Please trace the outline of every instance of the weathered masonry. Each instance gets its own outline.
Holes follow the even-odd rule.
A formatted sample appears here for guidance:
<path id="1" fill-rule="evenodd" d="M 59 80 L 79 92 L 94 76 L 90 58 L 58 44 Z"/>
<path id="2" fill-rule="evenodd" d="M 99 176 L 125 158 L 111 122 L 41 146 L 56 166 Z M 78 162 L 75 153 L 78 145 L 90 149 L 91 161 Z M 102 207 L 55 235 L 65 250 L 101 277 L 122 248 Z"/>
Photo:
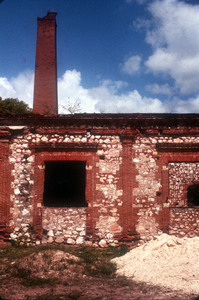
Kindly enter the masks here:
<path id="1" fill-rule="evenodd" d="M 161 232 L 188 237 L 199 236 L 199 114 L 89 114 L 57 115 L 57 74 L 56 51 L 56 12 L 49 12 L 45 18 L 38 18 L 38 25 L 33 114 L 25 115 L 0 115 L 0 242 L 12 241 L 32 244 L 51 243 L 58 243 L 101 246 L 116 246 L 120 243 L 131 243 L 136 239 L 149 239 Z"/>
<path id="2" fill-rule="evenodd" d="M 161 231 L 180 236 L 194 236 L 199 235 L 199 200 L 198 194 L 199 188 L 199 115 L 153 115 L 129 114 L 118 115 L 110 114 L 106 115 L 100 114 L 78 114 L 74 115 L 45 116 L 35 115 L 9 117 L 11 116 L 0 116 L 0 166 L 1 170 L 0 195 L 1 238 L 5 240 L 18 238 L 25 235 L 31 240 L 30 226 L 34 231 L 32 242 L 49 243 L 53 242 L 71 244 L 83 244 L 116 245 L 121 242 L 130 242 L 135 238 L 147 239 Z"/>

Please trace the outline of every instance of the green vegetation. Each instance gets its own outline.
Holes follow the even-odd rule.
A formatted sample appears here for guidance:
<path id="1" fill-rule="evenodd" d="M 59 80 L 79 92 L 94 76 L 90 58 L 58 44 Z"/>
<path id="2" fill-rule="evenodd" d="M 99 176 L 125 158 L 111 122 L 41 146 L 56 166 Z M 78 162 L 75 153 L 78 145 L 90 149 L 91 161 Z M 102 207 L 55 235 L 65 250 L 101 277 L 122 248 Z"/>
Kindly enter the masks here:
<path id="1" fill-rule="evenodd" d="M 1 96 L 0 98 L 0 113 L 7 113 L 11 114 L 20 113 L 31 113 L 32 111 L 32 109 L 23 101 L 21 101 L 16 98 L 7 98 L 3 100 Z"/>
<path id="2" fill-rule="evenodd" d="M 51 285 L 58 283 L 57 277 L 63 284 L 67 285 L 72 275 L 75 280 L 78 276 L 87 277 L 91 276 L 97 278 L 116 278 L 116 266 L 111 261 L 112 257 L 120 256 L 128 251 L 127 247 L 101 249 L 82 247 L 77 248 L 62 246 L 64 245 L 51 246 L 20 246 L 16 245 L 0 249 L 0 274 L 3 275 L 3 279 L 1 279 L 0 283 L 4 280 L 9 280 L 12 278 L 18 279 L 22 285 L 29 287 Z M 68 279 L 67 271 L 70 276 Z M 59 253 L 60 257 L 56 258 Z M 65 274 L 65 278 L 61 275 Z"/>

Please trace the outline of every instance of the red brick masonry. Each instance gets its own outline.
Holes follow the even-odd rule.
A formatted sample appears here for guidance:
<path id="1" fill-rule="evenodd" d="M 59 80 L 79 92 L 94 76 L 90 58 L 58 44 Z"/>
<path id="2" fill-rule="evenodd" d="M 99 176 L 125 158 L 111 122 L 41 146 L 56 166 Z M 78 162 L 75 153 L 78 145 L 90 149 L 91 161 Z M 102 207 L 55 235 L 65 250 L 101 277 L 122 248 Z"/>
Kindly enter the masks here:
<path id="1" fill-rule="evenodd" d="M 56 243 L 98 245 L 102 247 L 115 246 L 122 242 L 131 243 L 136 239 L 148 239 L 162 232 L 183 236 L 198 236 L 198 207 L 187 207 L 187 189 L 190 184 L 199 182 L 199 115 L 151 114 L 77 114 L 79 115 L 52 116 L 32 115 L 0 116 L 0 169 L 1 173 L 0 190 L 0 238 L 5 241 L 11 239 L 16 241 L 20 239 L 30 243 Z M 45 175 L 45 162 L 52 161 L 78 161 L 85 162 L 86 181 L 85 194 L 87 207 L 47 207 L 43 205 L 43 198 Z"/>

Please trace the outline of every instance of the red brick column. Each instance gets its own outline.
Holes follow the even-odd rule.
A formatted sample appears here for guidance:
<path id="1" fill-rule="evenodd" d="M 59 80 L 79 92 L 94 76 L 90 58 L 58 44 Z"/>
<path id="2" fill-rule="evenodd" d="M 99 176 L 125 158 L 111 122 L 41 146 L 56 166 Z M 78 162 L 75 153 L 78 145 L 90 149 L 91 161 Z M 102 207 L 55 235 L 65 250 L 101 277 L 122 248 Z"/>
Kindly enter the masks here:
<path id="1" fill-rule="evenodd" d="M 9 147 L 8 141 L 0 141 L 0 173 L 1 177 L 0 184 L 0 241 L 5 241 L 7 240 L 9 236 L 9 232 L 10 208 L 10 198 L 11 178 L 11 172 L 8 161 Z"/>
<path id="2" fill-rule="evenodd" d="M 57 99 L 57 68 L 56 45 L 56 22 L 55 18 L 57 13 L 55 12 L 48 12 L 46 17 L 37 19 L 37 42 L 36 53 L 35 72 L 34 93 L 33 112 L 41 114 L 58 114 Z"/>
<path id="3" fill-rule="evenodd" d="M 123 198 L 123 204 L 121 214 L 122 212 L 121 219 L 122 217 L 121 223 L 123 227 L 123 236 L 124 240 L 132 240 L 133 226 L 132 196 L 133 184 L 133 178 L 132 157 L 132 136 L 128 136 L 127 138 L 126 136 L 121 138 L 122 142 L 123 149 L 122 154 L 122 176 Z"/>

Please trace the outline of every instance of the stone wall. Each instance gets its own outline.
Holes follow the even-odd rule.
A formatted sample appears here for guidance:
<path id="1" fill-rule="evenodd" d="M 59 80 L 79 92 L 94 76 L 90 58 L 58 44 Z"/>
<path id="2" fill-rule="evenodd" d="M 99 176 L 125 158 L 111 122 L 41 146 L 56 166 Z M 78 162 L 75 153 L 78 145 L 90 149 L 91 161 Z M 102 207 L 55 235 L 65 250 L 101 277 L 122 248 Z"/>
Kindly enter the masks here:
<path id="1" fill-rule="evenodd" d="M 71 245 L 77 244 L 77 245 L 85 243 L 86 229 L 86 208 L 54 208 L 44 207 L 42 215 L 42 222 L 43 234 L 42 243 L 60 243 L 73 244 Z"/>
<path id="2" fill-rule="evenodd" d="M 189 237 L 199 236 L 199 208 L 170 208 L 170 228 L 169 233 L 180 237 L 186 236 Z"/>
<path id="3" fill-rule="evenodd" d="M 12 182 L 11 205 L 10 211 L 11 215 L 10 227 L 12 228 L 11 238 L 16 239 L 24 234 L 29 237 L 28 230 L 30 225 L 34 223 L 33 217 L 35 213 L 34 210 L 37 209 L 41 215 L 42 231 L 42 239 L 43 243 L 59 242 L 63 241 L 69 244 L 81 244 L 86 242 L 86 228 L 88 220 L 86 220 L 86 211 L 93 210 L 95 216 L 90 227 L 94 226 L 95 235 L 95 239 L 94 243 L 99 243 L 104 245 L 115 245 L 119 242 L 115 236 L 123 231 L 119 223 L 119 209 L 122 205 L 122 190 L 119 186 L 119 175 L 120 165 L 122 161 L 120 156 L 121 146 L 119 137 L 115 136 L 86 135 L 52 134 L 48 135 L 44 134 L 34 134 L 28 133 L 23 135 L 19 135 L 15 138 L 10 146 L 11 154 L 9 160 L 12 167 L 12 174 L 13 178 Z M 95 189 L 96 197 L 88 202 L 88 209 L 84 208 L 51 208 L 43 207 L 42 203 L 34 203 L 39 199 L 35 180 L 35 169 L 43 169 L 44 165 L 36 165 L 35 158 L 36 153 L 29 148 L 50 146 L 54 143 L 64 145 L 79 144 L 83 149 L 85 145 L 97 144 L 98 148 L 97 153 L 92 154 L 97 160 L 96 166 L 87 166 L 88 171 L 93 169 L 95 180 Z M 56 160 L 68 160 L 64 153 L 54 153 L 51 148 L 47 150 L 47 161 L 51 155 Z M 39 182 L 39 188 L 43 189 L 43 182 Z M 79 152 L 73 151 L 78 160 Z"/>
<path id="4" fill-rule="evenodd" d="M 97 153 L 99 156 L 99 161 L 97 164 L 97 171 L 96 176 L 97 182 L 96 187 L 97 195 L 96 200 L 93 206 L 96 210 L 96 224 L 95 228 L 96 234 L 99 240 L 99 244 L 104 246 L 107 245 L 115 246 L 118 242 L 116 236 L 122 232 L 122 229 L 119 221 L 120 217 L 119 210 L 121 208 L 123 199 L 122 198 L 123 192 L 121 188 L 119 188 L 119 175 L 120 167 L 122 162 L 121 153 L 122 147 L 118 136 L 106 136 L 100 138 L 101 146 Z"/>
<path id="5" fill-rule="evenodd" d="M 197 159 L 197 145 L 199 139 L 186 136 L 180 137 L 158 134 L 143 134 L 138 131 L 132 131 L 125 135 L 120 134 L 114 129 L 101 130 L 96 127 L 88 130 L 86 126 L 76 128 L 54 127 L 44 126 L 33 130 L 24 126 L 15 130 L 11 128 L 12 135 L 9 146 L 9 170 L 11 177 L 10 183 L 11 187 L 9 207 L 9 227 L 11 231 L 11 239 L 16 240 L 26 235 L 28 243 L 52 243 L 81 244 L 105 247 L 110 246 L 116 246 L 120 243 L 131 242 L 133 238 L 148 240 L 163 231 L 178 235 L 198 235 L 197 223 L 198 209 L 181 209 L 187 206 L 185 191 L 188 185 L 194 182 L 198 182 L 199 172 L 199 163 Z M 89 207 L 43 207 L 43 197 L 45 173 L 45 161 L 84 161 L 86 166 L 86 200 Z M 187 151 L 185 146 L 196 145 L 195 152 Z M 175 210 L 171 208 L 175 205 Z"/>
<path id="6" fill-rule="evenodd" d="M 33 179 L 34 175 L 33 173 L 34 171 L 33 165 L 34 161 L 34 156 L 31 155 L 31 151 L 28 142 L 31 136 L 18 135 L 10 146 L 11 155 L 9 157 L 9 162 L 11 166 L 11 173 L 12 177 L 11 188 L 10 203 L 11 201 L 10 214 L 11 214 L 10 227 L 12 228 L 11 239 L 16 239 L 26 234 L 29 239 L 30 237 L 28 230 L 33 219 L 33 195 L 31 194 L 31 190 L 34 183 Z"/>
<path id="7" fill-rule="evenodd" d="M 187 152 L 181 153 L 177 153 L 169 152 L 169 147 L 165 155 L 163 155 L 157 151 L 157 145 L 177 145 L 175 144 L 183 145 L 184 150 L 186 145 L 194 144 L 198 143 L 199 139 L 191 137 L 178 137 L 160 136 L 156 137 L 146 137 L 138 136 L 133 147 L 135 155 L 132 159 L 135 166 L 136 173 L 135 176 L 136 186 L 133 190 L 133 207 L 135 208 L 136 216 L 135 214 L 136 230 L 142 239 L 149 239 L 162 230 L 164 231 L 164 220 L 166 217 L 169 223 L 169 217 L 171 223 L 170 228 L 170 232 L 174 233 L 181 232 L 186 232 L 187 235 L 190 228 L 190 236 L 198 235 L 198 230 L 196 225 L 192 226 L 192 223 L 197 224 L 198 210 L 194 208 L 191 210 L 175 210 L 177 216 L 174 217 L 174 211 L 170 209 L 170 214 L 167 208 L 174 206 L 183 207 L 187 207 L 187 189 L 188 185 L 199 181 L 199 162 L 195 161 L 186 161 L 195 159 L 195 155 L 191 154 L 187 155 Z M 167 180 L 163 175 L 163 171 L 167 173 Z M 175 217 L 176 217 L 177 220 L 174 226 Z M 186 219 L 184 224 L 181 220 Z M 189 225 L 188 219 L 191 220 Z"/>
<path id="8" fill-rule="evenodd" d="M 187 188 L 190 184 L 195 182 L 199 182 L 199 162 L 172 162 L 168 164 L 169 180 L 169 202 L 171 206 L 187 206 Z"/>
<path id="9" fill-rule="evenodd" d="M 135 179 L 137 183 L 137 187 L 133 189 L 134 202 L 133 207 L 138 208 L 137 215 L 136 230 L 139 235 L 141 239 L 149 239 L 160 231 L 159 217 L 162 210 L 162 204 L 158 202 L 157 198 L 157 194 L 161 188 L 161 178 L 157 176 L 159 167 L 157 163 L 157 154 L 155 146 L 159 139 L 139 137 L 138 136 L 133 147 L 135 150 L 135 157 L 133 158 L 136 168 L 136 174 Z"/>

